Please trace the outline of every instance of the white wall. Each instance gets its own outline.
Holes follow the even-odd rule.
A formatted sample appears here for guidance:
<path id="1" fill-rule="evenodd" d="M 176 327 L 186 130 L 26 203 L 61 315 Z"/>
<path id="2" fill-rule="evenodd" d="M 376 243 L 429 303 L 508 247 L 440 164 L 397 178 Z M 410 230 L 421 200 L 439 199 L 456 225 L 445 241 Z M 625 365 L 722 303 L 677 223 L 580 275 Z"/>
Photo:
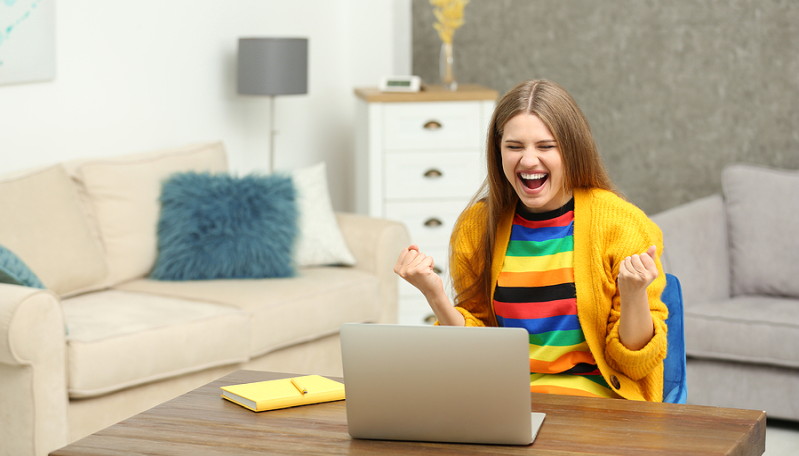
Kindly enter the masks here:
<path id="1" fill-rule="evenodd" d="M 0 86 L 0 150 L 3 172 L 39 166 L 76 158 L 117 155 L 210 140 L 224 140 L 233 170 L 241 173 L 269 168 L 269 98 L 237 96 L 235 85 L 236 47 L 238 37 L 255 36 L 309 37 L 309 95 L 275 98 L 276 168 L 287 170 L 326 160 L 334 207 L 343 211 L 354 208 L 352 191 L 354 99 L 352 87 L 376 84 L 382 74 L 409 74 L 411 66 L 410 0 L 140 0 L 135 2 L 116 0 L 62 0 L 56 2 L 56 78 L 50 82 Z"/>

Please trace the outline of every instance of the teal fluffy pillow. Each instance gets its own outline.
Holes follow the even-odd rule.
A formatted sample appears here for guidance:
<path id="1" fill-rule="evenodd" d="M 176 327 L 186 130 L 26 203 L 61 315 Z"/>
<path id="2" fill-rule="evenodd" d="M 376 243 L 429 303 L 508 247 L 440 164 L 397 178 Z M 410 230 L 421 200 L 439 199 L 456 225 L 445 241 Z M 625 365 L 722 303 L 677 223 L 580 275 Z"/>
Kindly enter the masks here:
<path id="1" fill-rule="evenodd" d="M 161 210 L 158 226 L 158 258 L 150 277 L 161 280 L 196 280 L 211 279 L 289 277 L 295 274 L 293 252 L 297 231 L 297 212 L 293 182 L 290 177 L 281 175 L 236 177 L 224 174 L 186 172 L 173 175 L 163 185 L 161 197 Z"/>
<path id="2" fill-rule="evenodd" d="M 0 245 L 0 283 L 5 283 L 43 289 L 45 288 L 40 280 L 16 254 Z"/>

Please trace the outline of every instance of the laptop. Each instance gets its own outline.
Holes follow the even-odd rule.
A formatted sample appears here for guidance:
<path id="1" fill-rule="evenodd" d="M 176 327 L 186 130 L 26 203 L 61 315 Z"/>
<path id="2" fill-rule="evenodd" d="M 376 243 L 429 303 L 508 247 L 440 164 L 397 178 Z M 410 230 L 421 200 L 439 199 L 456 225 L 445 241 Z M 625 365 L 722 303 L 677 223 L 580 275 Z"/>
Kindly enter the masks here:
<path id="1" fill-rule="evenodd" d="M 341 327 L 341 342 L 348 428 L 351 437 L 361 439 L 402 440 L 437 442 L 524 445 L 532 444 L 545 417 L 544 413 L 531 413 L 531 400 L 529 383 L 529 336 L 524 329 L 516 328 L 423 326 L 348 323 Z"/>

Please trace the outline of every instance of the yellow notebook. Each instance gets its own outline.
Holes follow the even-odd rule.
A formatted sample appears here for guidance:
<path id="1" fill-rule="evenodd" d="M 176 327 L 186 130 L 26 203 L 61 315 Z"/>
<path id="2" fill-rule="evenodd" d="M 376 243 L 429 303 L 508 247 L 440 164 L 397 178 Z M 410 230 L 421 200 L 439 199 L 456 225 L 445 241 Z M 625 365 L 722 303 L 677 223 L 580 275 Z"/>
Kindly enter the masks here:
<path id="1" fill-rule="evenodd" d="M 223 398 L 257 412 L 345 399 L 345 391 L 344 384 L 318 375 L 310 375 L 298 377 L 281 379 L 234 385 L 221 387 Z"/>

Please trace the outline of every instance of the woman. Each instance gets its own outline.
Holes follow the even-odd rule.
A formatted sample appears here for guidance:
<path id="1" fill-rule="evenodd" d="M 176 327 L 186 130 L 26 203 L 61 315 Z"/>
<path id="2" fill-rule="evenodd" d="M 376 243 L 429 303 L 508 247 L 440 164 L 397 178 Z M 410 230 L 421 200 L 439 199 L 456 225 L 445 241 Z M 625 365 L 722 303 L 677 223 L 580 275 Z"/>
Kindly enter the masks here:
<path id="1" fill-rule="evenodd" d="M 662 250 L 662 232 L 642 211 L 616 194 L 597 152 L 587 121 L 571 96 L 560 86 L 544 79 L 521 83 L 502 97 L 492 115 L 487 142 L 487 179 L 478 195 L 460 217 L 451 237 L 450 269 L 456 295 L 454 307 L 446 294 L 441 278 L 432 271 L 434 260 L 412 245 L 401 253 L 394 271 L 422 292 L 442 325 L 524 327 L 530 332 L 531 391 L 564 394 L 662 401 L 663 363 L 666 353 L 666 307 L 659 298 L 666 284 L 658 256 Z"/>

